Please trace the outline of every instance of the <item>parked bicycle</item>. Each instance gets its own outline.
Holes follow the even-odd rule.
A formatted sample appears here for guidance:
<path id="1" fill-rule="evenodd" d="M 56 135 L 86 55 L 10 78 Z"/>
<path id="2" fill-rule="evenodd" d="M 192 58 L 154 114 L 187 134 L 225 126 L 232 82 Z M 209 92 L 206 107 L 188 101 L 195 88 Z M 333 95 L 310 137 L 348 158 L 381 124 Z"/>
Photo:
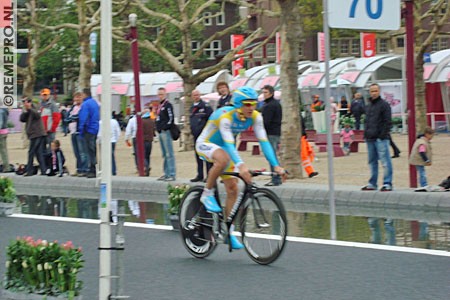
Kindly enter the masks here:
<path id="1" fill-rule="evenodd" d="M 200 201 L 204 186 L 192 186 L 185 194 L 181 203 L 179 216 L 182 240 L 189 253 L 197 258 L 204 258 L 210 255 L 219 243 L 227 243 L 230 252 L 232 251 L 229 236 L 229 230 L 232 223 L 239 227 L 243 243 L 246 251 L 253 261 L 263 265 L 271 264 L 280 256 L 286 244 L 287 228 L 287 221 L 284 207 L 278 196 L 270 189 L 258 187 L 255 183 L 247 184 L 237 172 L 226 172 L 222 174 L 236 177 L 246 184 L 244 189 L 240 192 L 236 202 L 231 211 L 230 215 L 225 219 L 223 213 L 208 213 Z M 250 171 L 253 177 L 262 175 L 271 176 L 273 172 L 257 171 Z M 219 194 L 216 188 L 215 196 L 220 206 Z"/>

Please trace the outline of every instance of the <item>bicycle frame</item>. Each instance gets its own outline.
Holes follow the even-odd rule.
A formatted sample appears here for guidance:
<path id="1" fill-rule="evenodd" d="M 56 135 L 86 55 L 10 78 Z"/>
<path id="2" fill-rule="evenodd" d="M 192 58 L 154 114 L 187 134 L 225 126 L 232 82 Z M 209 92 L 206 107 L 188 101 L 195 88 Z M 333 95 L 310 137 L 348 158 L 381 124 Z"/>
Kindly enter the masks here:
<path id="1" fill-rule="evenodd" d="M 231 210 L 229 215 L 226 220 L 224 218 L 223 212 L 216 214 L 212 213 L 214 222 L 213 232 L 219 235 L 220 234 L 220 230 L 219 226 L 224 222 L 226 226 L 227 238 L 230 252 L 232 251 L 231 244 L 229 236 L 230 228 L 232 224 L 236 218 L 240 209 L 245 207 L 252 203 L 254 198 L 252 196 L 248 202 L 249 198 L 258 188 L 253 182 L 249 184 L 242 178 L 238 172 L 225 172 L 221 174 L 235 177 L 243 181 L 245 185 L 244 190 L 239 192 L 238 196 Z M 252 177 L 255 177 L 260 175 L 264 175 L 268 176 L 273 174 L 272 172 L 256 171 L 251 171 Z M 217 201 L 220 206 L 222 206 L 221 203 L 217 186 L 216 183 L 215 196 Z M 264 220 L 266 225 L 268 223 Z"/>

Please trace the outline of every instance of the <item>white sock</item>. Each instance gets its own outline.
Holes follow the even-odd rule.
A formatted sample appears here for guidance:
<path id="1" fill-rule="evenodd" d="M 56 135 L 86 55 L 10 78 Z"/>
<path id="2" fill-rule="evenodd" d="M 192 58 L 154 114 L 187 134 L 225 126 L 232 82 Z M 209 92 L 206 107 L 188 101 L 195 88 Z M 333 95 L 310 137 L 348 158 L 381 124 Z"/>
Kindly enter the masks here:
<path id="1" fill-rule="evenodd" d="M 232 223 L 229 230 L 229 234 L 232 234 L 235 228 L 235 225 L 233 224 Z"/>
<path id="2" fill-rule="evenodd" d="M 214 193 L 215 189 L 213 187 L 212 189 L 208 189 L 205 187 L 203 191 L 202 196 L 206 196 L 205 197 L 209 196 L 214 195 Z"/>

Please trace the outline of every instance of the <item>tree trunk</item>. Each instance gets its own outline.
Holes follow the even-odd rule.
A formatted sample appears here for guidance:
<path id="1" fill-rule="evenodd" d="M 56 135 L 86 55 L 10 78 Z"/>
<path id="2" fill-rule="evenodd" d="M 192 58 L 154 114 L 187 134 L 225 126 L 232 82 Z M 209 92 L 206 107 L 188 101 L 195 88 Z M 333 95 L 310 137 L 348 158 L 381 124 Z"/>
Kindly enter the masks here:
<path id="1" fill-rule="evenodd" d="M 301 29 L 298 5 L 296 0 L 278 0 L 281 8 L 282 21 L 281 34 L 282 47 L 281 56 L 281 68 L 280 72 L 281 76 L 282 98 L 281 102 L 283 111 L 281 146 L 281 163 L 290 173 L 290 177 L 295 178 L 302 178 L 300 154 L 300 144 L 301 132 L 299 114 L 299 98 L 297 78 L 298 76 L 298 58 Z"/>
<path id="2" fill-rule="evenodd" d="M 184 86 L 184 116 L 185 116 L 182 133 L 182 151 L 190 151 L 194 149 L 193 137 L 191 133 L 190 124 L 190 108 L 192 105 L 192 101 L 191 94 L 197 85 L 196 83 L 190 82 L 188 78 L 183 78 Z"/>
<path id="3" fill-rule="evenodd" d="M 78 5 L 78 15 L 79 25 L 78 36 L 80 47 L 80 53 L 79 60 L 80 66 L 78 83 L 80 89 L 86 88 L 90 88 L 90 80 L 93 68 L 93 64 L 91 60 L 90 41 L 90 35 L 91 31 L 87 27 L 88 22 L 87 17 L 87 12 L 86 1 L 81 1 Z"/>

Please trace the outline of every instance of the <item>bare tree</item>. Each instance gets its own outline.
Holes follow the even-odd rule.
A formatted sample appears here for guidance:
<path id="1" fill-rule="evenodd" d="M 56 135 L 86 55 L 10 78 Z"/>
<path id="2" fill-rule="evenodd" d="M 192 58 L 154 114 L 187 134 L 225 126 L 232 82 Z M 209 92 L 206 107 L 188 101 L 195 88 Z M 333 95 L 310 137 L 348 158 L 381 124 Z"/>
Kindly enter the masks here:
<path id="1" fill-rule="evenodd" d="M 90 40 L 90 34 L 99 29 L 100 21 L 100 0 L 77 0 L 76 3 L 78 19 L 76 23 L 62 23 L 57 25 L 51 26 L 41 22 L 38 20 L 31 20 L 31 24 L 43 30 L 57 31 L 63 29 L 69 29 L 76 30 L 78 35 L 78 40 L 80 48 L 80 52 L 79 59 L 80 67 L 78 79 L 78 84 L 80 88 L 90 88 L 90 81 L 94 65 L 91 59 Z M 114 1 L 114 6 L 118 9 L 112 14 L 113 18 L 123 13 L 128 7 L 131 0 L 122 0 L 118 1 Z"/>
<path id="2" fill-rule="evenodd" d="M 184 115 L 189 115 L 189 109 L 192 103 L 191 93 L 197 85 L 220 70 L 228 67 L 232 61 L 240 57 L 251 54 L 259 48 L 256 47 L 242 54 L 237 54 L 239 51 L 244 49 L 264 34 L 261 27 L 250 33 L 239 47 L 230 50 L 217 64 L 203 68 L 194 74 L 194 63 L 202 57 L 205 49 L 209 47 L 212 41 L 231 34 L 247 23 L 247 18 L 241 19 L 224 29 L 216 32 L 202 41 L 197 49 L 193 52 L 192 45 L 192 32 L 202 24 L 206 18 L 214 18 L 224 12 L 225 3 L 229 2 L 249 7 L 250 9 L 257 10 L 256 6 L 245 1 L 237 0 L 229 1 L 225 0 L 220 2 L 221 6 L 217 9 L 212 8 L 219 3 L 215 0 L 200 1 L 192 0 L 177 0 L 176 9 L 172 14 L 157 11 L 154 6 L 139 0 L 132 2 L 138 7 L 140 12 L 146 14 L 148 17 L 160 20 L 158 24 L 158 35 L 154 38 L 148 38 L 141 41 L 139 46 L 149 50 L 157 54 L 166 60 L 174 72 L 175 72 L 182 78 L 184 86 L 185 108 Z M 171 52 L 163 45 L 162 39 L 170 26 L 174 26 L 181 33 L 181 50 L 179 55 Z M 190 150 L 193 146 L 192 139 L 189 130 L 189 118 L 186 118 L 186 123 L 183 129 L 183 139 L 188 142 L 184 143 L 185 150 Z M 260 48 L 271 39 L 275 34 L 274 30 L 259 46 Z M 277 14 L 266 10 L 266 14 L 275 16 Z M 213 13 L 205 17 L 204 12 L 211 12 Z M 140 23 L 145 22 L 141 20 Z"/>
<path id="3" fill-rule="evenodd" d="M 423 65 L 424 63 L 423 56 L 425 52 L 429 51 L 431 45 L 439 33 L 441 35 L 443 26 L 450 24 L 450 4 L 448 0 L 415 0 L 414 5 L 415 56 L 415 94 L 416 100 L 415 102 L 417 131 L 422 133 L 427 124 L 426 114 L 425 87 L 425 83 L 423 79 Z M 426 26 L 430 29 L 425 29 Z"/>
<path id="4" fill-rule="evenodd" d="M 36 61 L 53 47 L 60 39 L 60 35 L 58 34 L 43 46 L 41 40 L 41 36 L 44 30 L 40 28 L 31 28 L 24 30 L 27 34 L 28 48 L 28 52 L 26 65 L 23 67 L 18 66 L 17 70 L 19 75 L 21 75 L 23 80 L 23 95 L 32 98 L 34 87 L 36 80 Z M 25 15 L 21 14 L 21 28 L 26 27 L 26 24 L 31 24 L 38 21 L 39 15 L 39 11 L 36 6 L 36 0 L 30 0 L 26 5 L 30 15 Z"/>
<path id="5" fill-rule="evenodd" d="M 300 154 L 300 149 L 301 127 L 299 116 L 299 98 L 297 78 L 298 78 L 298 56 L 302 30 L 300 24 L 298 0 L 277 0 L 280 5 L 282 18 L 281 19 L 281 72 L 281 85 L 283 93 L 282 107 L 283 107 L 282 139 L 281 146 L 281 159 L 284 165 L 289 171 L 291 177 L 298 178 L 302 177 Z"/>

